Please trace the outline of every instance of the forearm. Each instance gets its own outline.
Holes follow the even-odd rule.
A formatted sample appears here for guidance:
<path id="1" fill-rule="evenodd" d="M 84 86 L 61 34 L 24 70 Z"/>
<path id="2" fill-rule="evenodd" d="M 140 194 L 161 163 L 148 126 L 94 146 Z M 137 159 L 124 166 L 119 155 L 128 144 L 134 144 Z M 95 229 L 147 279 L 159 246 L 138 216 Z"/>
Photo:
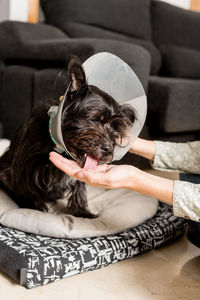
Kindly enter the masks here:
<path id="1" fill-rule="evenodd" d="M 135 170 L 133 168 L 133 175 L 131 176 L 129 181 L 127 181 L 127 188 L 131 189 L 143 194 L 155 197 L 169 204 L 173 204 L 173 199 L 174 181 L 153 175 L 140 170 L 137 171 L 137 174 L 135 174 Z"/>
<path id="2" fill-rule="evenodd" d="M 138 137 L 132 146 L 129 150 L 129 152 L 139 155 L 150 160 L 153 160 L 155 155 L 155 142 L 153 141 L 143 139 L 139 138 Z"/>

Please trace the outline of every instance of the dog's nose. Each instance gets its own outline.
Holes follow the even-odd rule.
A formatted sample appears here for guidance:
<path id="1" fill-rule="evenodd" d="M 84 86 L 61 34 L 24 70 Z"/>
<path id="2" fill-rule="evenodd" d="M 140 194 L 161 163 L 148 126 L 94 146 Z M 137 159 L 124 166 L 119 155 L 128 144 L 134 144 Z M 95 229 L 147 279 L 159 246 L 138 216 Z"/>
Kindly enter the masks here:
<path id="1" fill-rule="evenodd" d="M 113 147 L 110 145 L 102 145 L 101 148 L 104 152 L 110 155 L 111 153 L 112 155 Z"/>

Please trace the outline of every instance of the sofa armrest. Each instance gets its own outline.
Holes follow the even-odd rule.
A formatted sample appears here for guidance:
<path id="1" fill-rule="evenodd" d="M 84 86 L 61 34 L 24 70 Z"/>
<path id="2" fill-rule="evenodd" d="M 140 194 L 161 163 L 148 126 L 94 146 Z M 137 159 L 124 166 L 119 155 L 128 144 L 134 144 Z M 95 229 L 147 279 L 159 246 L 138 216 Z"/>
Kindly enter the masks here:
<path id="1" fill-rule="evenodd" d="M 86 54 L 93 52 L 91 46 L 86 44 L 86 43 L 82 46 L 80 42 L 74 41 L 67 37 L 67 35 L 60 30 L 53 26 L 45 24 L 33 24 L 20 22 L 10 21 L 6 21 L 1 23 L 0 24 L 0 59 L 5 61 L 9 63 L 8 61 L 15 61 L 20 60 L 24 62 L 28 60 L 39 61 L 37 60 L 54 61 L 65 61 L 67 55 L 76 55 L 80 57 L 80 58 L 84 58 Z"/>
<path id="2" fill-rule="evenodd" d="M 59 29 L 53 26 L 41 23 L 36 24 L 14 21 L 5 21 L 0 23 L 0 32 L 1 48 L 5 45 L 9 44 L 12 45 L 15 43 L 19 44 L 32 41 L 46 40 L 53 39 L 63 39 L 67 37 L 67 35 Z"/>
<path id="3" fill-rule="evenodd" d="M 155 43 L 159 46 L 166 44 L 184 46 L 189 48 L 200 49 L 200 40 L 199 36 L 200 28 L 200 12 L 195 12 L 177 7 L 157 0 L 153 0 L 151 9 L 152 17 L 153 38 Z"/>

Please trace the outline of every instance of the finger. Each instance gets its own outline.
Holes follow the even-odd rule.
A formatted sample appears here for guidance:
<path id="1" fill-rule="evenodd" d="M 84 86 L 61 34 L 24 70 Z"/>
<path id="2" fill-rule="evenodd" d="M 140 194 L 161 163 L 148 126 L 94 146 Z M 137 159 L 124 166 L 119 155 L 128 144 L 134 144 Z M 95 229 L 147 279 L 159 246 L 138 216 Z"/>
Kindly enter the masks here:
<path id="1" fill-rule="evenodd" d="M 78 171 L 82 169 L 78 166 L 78 164 L 70 160 L 64 158 L 60 155 L 56 153 L 52 152 L 53 153 L 50 153 L 49 159 L 51 160 L 54 165 L 64 172 L 70 176 L 74 176 L 74 174 Z"/>
<path id="2" fill-rule="evenodd" d="M 73 168 L 80 168 L 80 167 L 77 162 L 71 159 L 64 158 L 64 157 L 54 152 L 51 152 L 49 156 L 52 162 L 53 161 L 60 161 L 62 163 L 72 167 Z"/>
<path id="3" fill-rule="evenodd" d="M 71 159 L 67 159 L 65 158 L 61 155 L 55 152 L 50 152 L 49 156 L 52 160 L 56 160 L 56 161 L 58 160 L 64 163 L 66 163 L 66 162 L 73 167 L 79 167 L 79 166 L 75 161 Z"/>
<path id="4" fill-rule="evenodd" d="M 75 175 L 78 180 L 83 181 L 89 184 L 90 185 L 98 187 L 107 187 L 106 180 L 105 172 L 96 172 L 96 173 L 92 171 L 88 170 L 84 170 L 80 169 L 82 170 L 77 171 Z"/>
<path id="5" fill-rule="evenodd" d="M 106 180 L 105 176 L 106 172 L 113 166 L 105 164 L 96 166 L 98 167 L 94 170 L 85 170 L 81 169 L 77 163 L 71 160 L 64 158 L 60 155 L 54 152 L 50 152 L 50 159 L 54 164 L 57 167 L 61 170 L 68 175 L 73 177 L 79 180 L 87 183 L 94 186 L 97 186 L 106 187 L 106 185 L 104 186 L 104 181 L 107 181 Z"/>

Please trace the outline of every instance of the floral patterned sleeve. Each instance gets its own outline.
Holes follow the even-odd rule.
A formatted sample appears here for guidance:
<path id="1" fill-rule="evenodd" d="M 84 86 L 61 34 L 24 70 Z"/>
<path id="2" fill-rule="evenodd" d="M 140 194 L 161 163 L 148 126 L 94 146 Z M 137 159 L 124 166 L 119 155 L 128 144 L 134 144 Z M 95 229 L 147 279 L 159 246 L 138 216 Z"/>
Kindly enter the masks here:
<path id="1" fill-rule="evenodd" d="M 200 174 L 200 141 L 191 142 L 185 143 L 178 143 L 164 142 L 156 141 L 156 151 L 154 160 L 152 163 L 152 168 L 168 171 L 178 171 L 191 173 Z M 175 180 L 174 184 L 173 199 L 173 206 L 174 214 L 177 216 L 189 219 L 196 221 L 200 221 L 200 184 L 195 184 L 188 182 Z"/>

